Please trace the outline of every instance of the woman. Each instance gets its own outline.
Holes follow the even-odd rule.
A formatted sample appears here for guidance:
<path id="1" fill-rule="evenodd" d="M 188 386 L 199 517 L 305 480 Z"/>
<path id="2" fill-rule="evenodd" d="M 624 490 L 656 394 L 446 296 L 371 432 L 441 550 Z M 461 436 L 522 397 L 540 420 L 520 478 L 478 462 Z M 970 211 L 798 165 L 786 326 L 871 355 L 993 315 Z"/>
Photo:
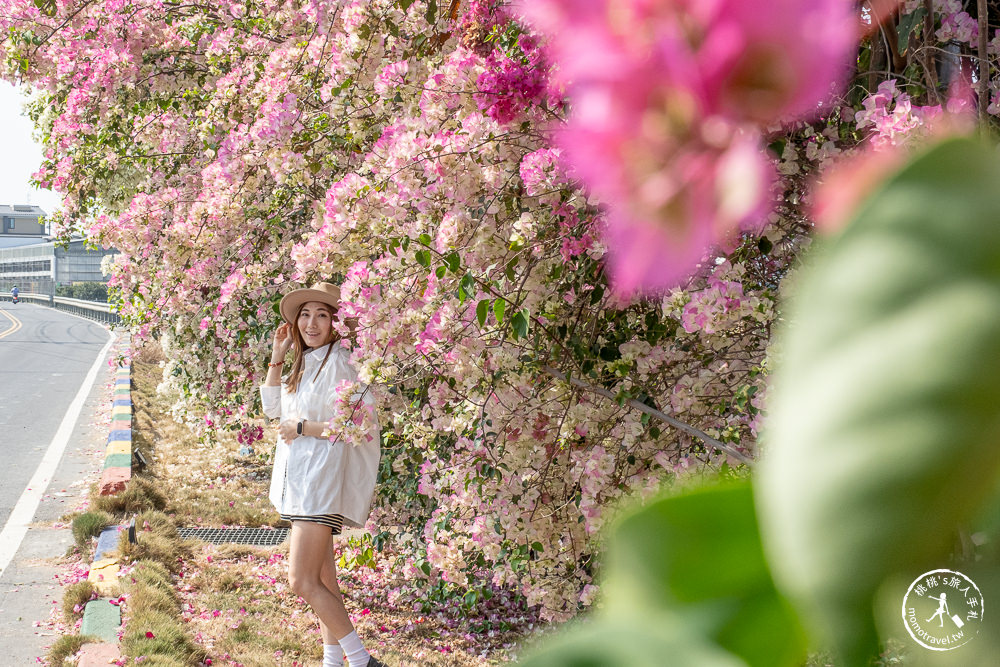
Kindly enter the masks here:
<path id="1" fill-rule="evenodd" d="M 363 527 L 368 516 L 374 490 L 380 454 L 377 426 L 369 445 L 353 446 L 330 438 L 328 423 L 333 416 L 335 389 L 341 381 L 357 381 L 357 374 L 349 361 L 349 352 L 340 344 L 332 323 L 339 303 L 339 289 L 330 283 L 318 283 L 312 287 L 294 290 L 282 297 L 279 308 L 285 322 L 278 327 L 273 338 L 271 359 L 261 393 L 264 412 L 270 418 L 281 418 L 269 496 L 280 515 L 292 523 L 289 562 L 289 580 L 292 591 L 307 601 L 319 617 L 324 644 L 324 667 L 344 665 L 345 656 L 349 667 L 386 667 L 366 651 L 347 613 L 337 581 L 331 536 L 340 534 L 343 525 Z M 291 371 L 282 385 L 280 374 L 289 348 L 294 351 Z M 366 390 L 360 399 L 371 406 L 373 399 Z"/>

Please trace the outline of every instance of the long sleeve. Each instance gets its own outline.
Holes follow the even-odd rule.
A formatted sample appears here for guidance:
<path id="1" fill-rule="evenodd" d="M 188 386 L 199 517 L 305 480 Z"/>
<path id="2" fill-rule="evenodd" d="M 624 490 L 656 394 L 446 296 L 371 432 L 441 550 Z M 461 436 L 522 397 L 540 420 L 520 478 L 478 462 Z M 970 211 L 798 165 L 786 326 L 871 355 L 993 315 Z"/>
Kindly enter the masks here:
<path id="1" fill-rule="evenodd" d="M 281 405 L 281 386 L 271 386 L 261 385 L 260 390 L 262 406 L 264 413 L 270 418 L 279 418 L 282 416 Z"/>

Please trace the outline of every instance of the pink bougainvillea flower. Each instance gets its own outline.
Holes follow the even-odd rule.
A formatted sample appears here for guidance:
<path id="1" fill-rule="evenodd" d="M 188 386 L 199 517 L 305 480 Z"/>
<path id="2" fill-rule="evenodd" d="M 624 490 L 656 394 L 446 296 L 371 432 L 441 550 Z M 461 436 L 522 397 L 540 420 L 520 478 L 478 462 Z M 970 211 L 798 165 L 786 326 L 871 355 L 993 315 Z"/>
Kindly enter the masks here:
<path id="1" fill-rule="evenodd" d="M 518 5 L 522 14 L 551 37 L 549 47 L 574 98 L 578 88 L 616 82 L 641 69 L 652 75 L 646 88 L 663 84 L 687 89 L 700 100 L 705 114 L 771 122 L 777 119 L 814 114 L 848 72 L 849 59 L 858 37 L 857 13 L 851 0 L 675 0 L 669 3 L 652 0 L 597 0 L 581 3 L 570 0 L 539 0 Z"/>
<path id="2" fill-rule="evenodd" d="M 746 117 L 765 123 L 780 119 L 815 114 L 847 74 L 851 56 L 857 40 L 857 22 L 854 3 L 848 0 L 688 0 L 682 3 L 690 14 L 698 16 L 697 25 L 705 30 L 703 37 L 695 40 L 695 56 L 706 95 L 709 109 L 734 117 Z"/>
<path id="3" fill-rule="evenodd" d="M 549 50 L 571 99 L 571 118 L 557 139 L 569 165 L 607 206 L 607 236 L 616 288 L 622 293 L 655 292 L 674 285 L 692 272 L 710 248 L 728 243 L 741 230 L 759 224 L 768 210 L 773 171 L 760 143 L 758 125 L 816 113 L 844 74 L 858 32 L 853 3 L 843 0 L 798 1 L 690 0 L 659 2 L 648 0 L 572 2 L 568 0 L 544 0 L 520 5 L 523 14 L 550 37 Z"/>

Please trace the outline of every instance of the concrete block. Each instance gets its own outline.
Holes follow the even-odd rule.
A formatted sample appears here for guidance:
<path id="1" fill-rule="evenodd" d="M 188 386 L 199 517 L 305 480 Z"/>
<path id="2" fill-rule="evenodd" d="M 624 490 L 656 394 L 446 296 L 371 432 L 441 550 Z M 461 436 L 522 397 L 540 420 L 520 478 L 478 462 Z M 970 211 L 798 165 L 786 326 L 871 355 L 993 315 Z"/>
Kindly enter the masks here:
<path id="1" fill-rule="evenodd" d="M 88 576 L 88 580 L 103 594 L 109 594 L 118 586 L 118 579 L 119 565 L 115 559 L 102 559 L 94 562 L 91 566 Z"/>
<path id="2" fill-rule="evenodd" d="M 125 468 L 131 468 L 131 453 L 127 454 L 114 454 L 110 455 L 105 458 L 104 467 L 105 469 L 118 467 Z"/>
<path id="3" fill-rule="evenodd" d="M 124 406 L 131 406 L 132 402 L 130 398 L 115 398 L 113 401 L 113 407 Z"/>
<path id="4" fill-rule="evenodd" d="M 100 495 L 112 495 L 123 490 L 131 476 L 131 467 L 116 467 L 114 468 L 107 468 L 103 470 L 99 486 Z"/>
<path id="5" fill-rule="evenodd" d="M 94 555 L 94 560 L 99 561 L 105 559 L 107 553 L 117 550 L 119 539 L 119 529 L 116 525 L 105 529 L 100 533 Z"/>
<path id="6" fill-rule="evenodd" d="M 116 442 L 109 443 L 106 449 L 106 455 L 119 454 L 127 454 L 131 456 L 131 443 L 127 442 L 115 441 Z"/>
<path id="7" fill-rule="evenodd" d="M 117 441 L 127 441 L 131 442 L 131 429 L 113 429 L 110 432 L 108 438 L 108 442 Z"/>
<path id="8" fill-rule="evenodd" d="M 85 644 L 81 649 L 79 662 L 77 663 L 78 667 L 106 667 L 121 658 L 120 650 L 117 644 L 105 643 L 93 643 Z"/>
<path id="9" fill-rule="evenodd" d="M 100 637 L 106 641 L 115 643 L 118 641 L 117 634 L 121 625 L 121 609 L 116 605 L 111 605 L 107 599 L 99 599 L 88 602 L 84 609 L 83 619 L 80 633 L 86 635 L 94 635 Z"/>

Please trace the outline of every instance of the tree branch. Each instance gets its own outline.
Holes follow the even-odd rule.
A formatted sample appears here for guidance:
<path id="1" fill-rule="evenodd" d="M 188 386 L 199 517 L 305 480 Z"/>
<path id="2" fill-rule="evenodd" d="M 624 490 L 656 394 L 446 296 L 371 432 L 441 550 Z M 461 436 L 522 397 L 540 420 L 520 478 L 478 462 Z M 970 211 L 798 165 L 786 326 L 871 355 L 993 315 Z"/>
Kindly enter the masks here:
<path id="1" fill-rule="evenodd" d="M 728 445 L 711 437 L 703 431 L 678 420 L 657 409 L 653 408 L 634 399 L 630 399 L 626 402 L 632 407 L 644 413 L 657 418 L 684 432 L 697 438 L 714 448 L 748 465 L 752 465 L 754 460 Z M 540 370 L 557 379 L 568 382 L 572 385 L 598 394 L 612 400 L 618 400 L 613 393 L 602 387 L 595 386 L 576 378 L 569 378 L 561 372 L 553 368 L 545 366 Z"/>

